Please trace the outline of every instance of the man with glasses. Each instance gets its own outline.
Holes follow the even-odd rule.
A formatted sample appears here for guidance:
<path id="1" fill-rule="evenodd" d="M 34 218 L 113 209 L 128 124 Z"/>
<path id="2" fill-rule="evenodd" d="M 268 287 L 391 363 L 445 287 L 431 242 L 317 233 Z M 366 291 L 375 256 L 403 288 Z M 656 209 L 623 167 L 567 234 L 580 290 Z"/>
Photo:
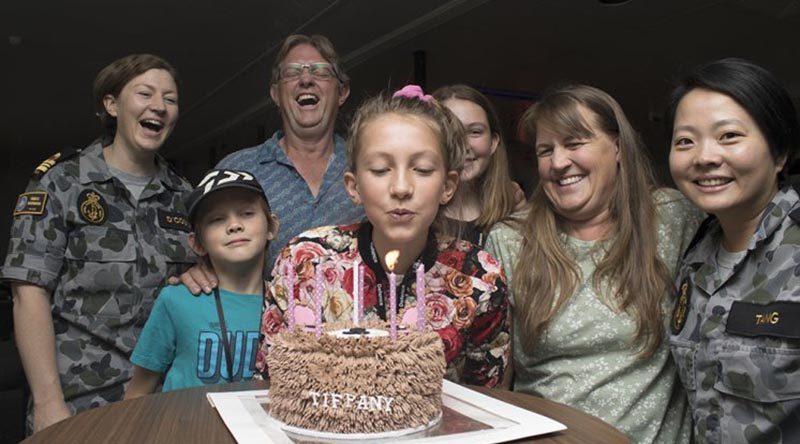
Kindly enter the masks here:
<path id="1" fill-rule="evenodd" d="M 303 231 L 317 226 L 352 223 L 364 218 L 363 208 L 354 205 L 345 192 L 343 177 L 346 167 L 345 140 L 333 131 L 339 107 L 346 101 L 350 91 L 348 78 L 330 41 L 324 36 L 291 35 L 287 37 L 278 53 L 272 68 L 270 95 L 280 111 L 283 127 L 262 144 L 232 153 L 219 162 L 216 168 L 248 171 L 258 179 L 280 221 L 277 239 L 269 245 L 267 266 L 270 270 L 279 252 L 290 239 Z M 191 271 L 182 276 L 183 283 L 194 293 L 209 292 L 217 281 L 195 266 Z"/>

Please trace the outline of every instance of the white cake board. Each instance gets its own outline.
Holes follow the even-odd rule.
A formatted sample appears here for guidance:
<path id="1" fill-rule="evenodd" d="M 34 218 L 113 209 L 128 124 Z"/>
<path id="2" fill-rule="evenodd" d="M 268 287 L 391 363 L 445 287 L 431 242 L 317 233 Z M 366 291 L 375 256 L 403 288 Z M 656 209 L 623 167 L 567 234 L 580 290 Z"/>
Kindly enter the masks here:
<path id="1" fill-rule="evenodd" d="M 444 444 L 469 442 L 498 443 L 565 430 L 566 426 L 549 418 L 490 397 L 458 385 L 448 381 L 443 381 L 443 405 L 459 414 L 466 417 L 474 423 L 482 425 L 483 429 L 470 431 L 454 429 L 435 436 L 427 436 L 425 431 L 388 439 L 375 436 L 364 436 L 364 440 L 332 440 L 308 437 L 309 442 L 386 442 Z M 255 390 L 249 391 L 208 393 L 207 397 L 239 444 L 258 444 L 269 443 L 292 444 L 303 437 L 286 431 L 283 424 L 266 413 L 261 404 L 268 401 L 268 390 Z M 440 425 L 432 430 L 448 426 L 446 417 Z"/>
<path id="2" fill-rule="evenodd" d="M 410 428 L 378 433 L 339 433 L 325 432 L 297 427 L 291 426 L 284 423 L 280 423 L 280 428 L 290 435 L 295 435 L 299 438 L 314 438 L 315 441 L 319 440 L 335 442 L 348 441 L 369 441 L 382 440 L 392 438 L 397 438 L 418 433 L 438 424 L 442 417 L 441 412 L 437 417 L 428 424 L 414 428 Z"/>

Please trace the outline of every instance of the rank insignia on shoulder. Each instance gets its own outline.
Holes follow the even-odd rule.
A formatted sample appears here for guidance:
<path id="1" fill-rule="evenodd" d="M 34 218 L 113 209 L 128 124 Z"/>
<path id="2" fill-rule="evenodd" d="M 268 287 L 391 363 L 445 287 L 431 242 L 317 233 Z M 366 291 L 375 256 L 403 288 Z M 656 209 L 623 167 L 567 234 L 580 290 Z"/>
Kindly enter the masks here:
<path id="1" fill-rule="evenodd" d="M 173 212 L 168 212 L 160 209 L 157 211 L 159 224 L 163 228 L 169 228 L 191 233 L 191 227 L 185 215 L 181 213 Z"/>
<path id="2" fill-rule="evenodd" d="M 671 323 L 671 332 L 676 335 L 680 333 L 685 324 L 691 293 L 689 278 L 688 277 L 682 281 L 678 289 L 675 306 Z"/>
<path id="3" fill-rule="evenodd" d="M 78 196 L 78 206 L 80 217 L 89 224 L 100 225 L 106 221 L 108 212 L 106 203 L 102 196 L 93 190 L 85 190 Z"/>
<path id="4" fill-rule="evenodd" d="M 44 214 L 48 196 L 47 192 L 41 191 L 35 191 L 33 192 L 27 192 L 20 194 L 16 203 L 13 215 L 15 217 L 21 215 L 31 215 L 40 216 Z"/>
<path id="5" fill-rule="evenodd" d="M 40 164 L 36 168 L 33 173 L 33 178 L 39 179 L 50 169 L 59 162 L 69 158 L 80 152 L 80 150 L 76 150 L 71 148 L 68 148 L 60 152 L 54 154 L 45 160 Z"/>

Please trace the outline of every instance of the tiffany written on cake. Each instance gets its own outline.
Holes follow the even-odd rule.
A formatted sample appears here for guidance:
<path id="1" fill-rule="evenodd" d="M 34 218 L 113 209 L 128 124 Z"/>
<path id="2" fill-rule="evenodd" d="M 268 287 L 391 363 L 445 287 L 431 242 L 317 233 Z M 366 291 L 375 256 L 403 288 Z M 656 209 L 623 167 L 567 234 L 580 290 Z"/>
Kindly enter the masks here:
<path id="1" fill-rule="evenodd" d="M 337 409 L 369 410 L 391 412 L 391 405 L 394 400 L 393 397 L 361 395 L 357 395 L 348 393 L 341 393 L 308 391 L 307 393 L 312 397 L 314 407 Z"/>

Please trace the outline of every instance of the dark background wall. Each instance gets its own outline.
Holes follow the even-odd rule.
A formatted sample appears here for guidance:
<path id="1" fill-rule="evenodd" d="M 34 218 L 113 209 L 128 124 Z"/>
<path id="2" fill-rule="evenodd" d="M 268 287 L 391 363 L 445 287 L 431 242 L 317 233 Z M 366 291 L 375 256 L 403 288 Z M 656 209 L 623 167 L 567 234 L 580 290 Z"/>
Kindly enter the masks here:
<path id="1" fill-rule="evenodd" d="M 325 34 L 333 41 L 352 78 L 352 94 L 340 117 L 342 126 L 363 97 L 421 79 L 429 90 L 448 83 L 466 83 L 484 90 L 498 107 L 511 146 L 514 174 L 528 187 L 535 183 L 535 164 L 527 145 L 515 142 L 517 118 L 539 93 L 553 83 L 580 82 L 600 87 L 616 97 L 644 138 L 661 179 L 670 184 L 662 112 L 671 82 L 681 71 L 706 60 L 729 56 L 747 57 L 763 65 L 780 77 L 795 98 L 800 97 L 800 0 L 630 0 L 614 5 L 612 0 L 238 0 L 224 2 L 212 0 L 102 0 L 38 1 L 7 0 L 0 2 L 0 256 L 5 257 L 13 204 L 39 162 L 67 146 L 84 147 L 99 134 L 90 92 L 97 71 L 113 60 L 133 52 L 158 53 L 175 65 L 183 79 L 179 126 L 161 153 L 179 165 L 192 182 L 227 153 L 261 142 L 280 126 L 277 113 L 268 96 L 269 68 L 281 41 L 290 33 Z M 20 441 L 24 409 L 23 377 L 10 336 L 11 306 L 7 286 L 0 285 L 0 354 L 6 364 L 0 377 L 1 406 L 0 443 Z M 425 52 L 425 70 L 415 70 L 414 53 Z"/>
<path id="2" fill-rule="evenodd" d="M 352 78 L 352 96 L 343 109 L 342 123 L 365 96 L 415 80 L 414 52 L 426 52 L 425 78 L 428 89 L 460 81 L 486 90 L 498 107 L 510 138 L 514 140 L 516 120 L 536 95 L 555 82 L 583 82 L 598 86 L 615 96 L 643 135 L 662 179 L 669 184 L 661 114 L 671 81 L 681 71 L 700 62 L 725 56 L 752 58 L 777 74 L 795 96 L 800 95 L 800 67 L 797 42 L 800 35 L 800 0 L 632 0 L 613 6 L 598 0 L 294 0 L 243 0 L 223 3 L 210 0 L 111 2 L 104 0 L 76 0 L 68 2 L 24 2 L 16 0 L 0 4 L 0 95 L 0 170 L 4 185 L 0 194 L 0 257 L 5 255 L 13 203 L 37 164 L 65 146 L 85 147 L 98 133 L 90 89 L 95 75 L 108 61 L 133 52 L 153 52 L 174 63 L 183 78 L 180 122 L 162 154 L 177 162 L 192 181 L 228 152 L 261 142 L 280 126 L 277 113 L 268 96 L 269 69 L 280 41 L 292 32 L 325 34 L 334 42 Z M 525 145 L 514 144 L 516 173 L 532 181 L 534 166 Z"/>

